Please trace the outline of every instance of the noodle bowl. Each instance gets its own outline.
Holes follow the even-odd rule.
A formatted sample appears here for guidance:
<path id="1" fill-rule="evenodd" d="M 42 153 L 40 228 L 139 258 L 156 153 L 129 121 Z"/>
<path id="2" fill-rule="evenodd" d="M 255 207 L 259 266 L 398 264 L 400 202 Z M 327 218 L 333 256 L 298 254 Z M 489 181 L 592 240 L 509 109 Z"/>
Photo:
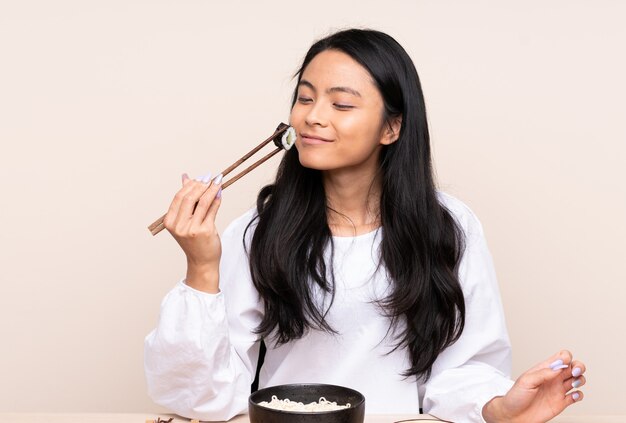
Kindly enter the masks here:
<path id="1" fill-rule="evenodd" d="M 361 393 L 353 389 L 341 386 L 326 384 L 288 384 L 271 386 L 258 390 L 250 395 L 248 403 L 249 418 L 251 423 L 364 423 L 365 399 Z"/>

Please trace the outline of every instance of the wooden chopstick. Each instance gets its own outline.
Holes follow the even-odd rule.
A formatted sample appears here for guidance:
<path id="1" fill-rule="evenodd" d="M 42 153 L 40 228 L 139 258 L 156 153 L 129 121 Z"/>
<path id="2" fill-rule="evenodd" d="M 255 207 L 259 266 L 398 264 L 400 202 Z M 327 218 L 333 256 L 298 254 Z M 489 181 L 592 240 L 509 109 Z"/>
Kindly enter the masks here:
<path id="1" fill-rule="evenodd" d="M 249 152 L 243 156 L 222 172 L 222 175 L 225 176 L 248 159 L 257 152 L 263 147 L 278 136 L 285 132 L 289 126 L 283 123 L 280 123 L 275 132 L 270 137 L 263 141 Z"/>
<path id="2" fill-rule="evenodd" d="M 232 184 L 258 166 L 281 151 L 281 148 L 277 148 L 259 160 L 235 176 L 221 185 L 223 190 Z M 157 234 L 164 229 L 164 221 L 165 215 L 164 215 L 153 223 L 149 228 L 153 236 Z M 157 222 L 159 223 L 153 227 Z"/>
<path id="3" fill-rule="evenodd" d="M 222 189 L 225 189 L 232 184 L 248 173 L 253 170 L 261 164 L 269 159 L 275 155 L 283 149 L 278 147 L 277 148 L 245 169 L 241 172 L 222 184 Z"/>
<path id="4" fill-rule="evenodd" d="M 276 141 L 277 137 L 286 131 L 289 126 L 281 122 L 273 134 L 243 156 L 220 173 L 225 176 L 231 172 L 270 142 L 274 140 L 276 145 L 280 145 L 280 143 Z M 222 189 L 225 189 L 267 160 L 272 157 L 280 151 L 283 147 L 277 147 L 277 148 L 251 165 L 235 176 L 222 184 Z M 165 214 L 148 226 L 148 228 L 153 236 L 165 229 L 164 222 L 166 214 Z M 212 183 L 205 188 L 208 190 Z"/>

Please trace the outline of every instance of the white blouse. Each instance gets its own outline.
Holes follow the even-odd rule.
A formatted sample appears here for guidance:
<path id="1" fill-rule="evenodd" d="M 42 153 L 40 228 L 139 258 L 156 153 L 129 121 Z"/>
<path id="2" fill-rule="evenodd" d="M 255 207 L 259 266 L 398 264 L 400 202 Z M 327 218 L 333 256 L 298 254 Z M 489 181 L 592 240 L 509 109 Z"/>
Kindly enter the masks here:
<path id="1" fill-rule="evenodd" d="M 466 324 L 460 339 L 441 353 L 433 365 L 431 378 L 423 385 L 401 375 L 411 364 L 405 349 L 389 353 L 394 344 L 393 332 L 388 333 L 389 323 L 372 300 L 383 297 L 390 285 L 383 266 L 377 266 L 378 250 L 382 234 L 380 230 L 353 237 L 333 237 L 336 297 L 326 317 L 331 327 L 339 332 L 333 335 L 313 329 L 300 339 L 278 347 L 267 342 L 267 353 L 259 376 L 259 388 L 288 383 L 326 383 L 351 387 L 366 396 L 366 414 L 418 414 L 421 401 L 424 412 L 455 422 L 484 422 L 480 410 L 494 396 L 506 394 L 514 382 L 510 380 L 511 350 L 494 269 L 480 222 L 466 205 L 447 194 L 439 193 L 439 200 L 456 218 L 466 234 L 466 246 L 459 272 L 466 305 Z M 222 237 L 223 252 L 220 267 L 220 293 L 214 294 L 200 292 L 180 281 L 164 298 L 157 327 L 145 339 L 145 370 L 150 398 L 183 417 L 212 421 L 226 420 L 247 411 L 247 401 L 257 365 L 260 343 L 253 331 L 262 319 L 263 306 L 251 280 L 248 259 L 242 243 L 245 227 L 256 214 L 253 208 L 229 225 Z"/>

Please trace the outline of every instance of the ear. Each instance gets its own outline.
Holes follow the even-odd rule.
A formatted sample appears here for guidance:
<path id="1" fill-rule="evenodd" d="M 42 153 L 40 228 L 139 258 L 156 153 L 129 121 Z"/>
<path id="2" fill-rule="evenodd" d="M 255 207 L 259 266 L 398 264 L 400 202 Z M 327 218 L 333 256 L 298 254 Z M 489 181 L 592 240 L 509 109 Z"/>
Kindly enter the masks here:
<path id="1" fill-rule="evenodd" d="M 402 115 L 398 115 L 400 116 L 393 117 L 385 123 L 380 143 L 383 145 L 389 145 L 395 142 L 399 138 L 402 121 Z"/>

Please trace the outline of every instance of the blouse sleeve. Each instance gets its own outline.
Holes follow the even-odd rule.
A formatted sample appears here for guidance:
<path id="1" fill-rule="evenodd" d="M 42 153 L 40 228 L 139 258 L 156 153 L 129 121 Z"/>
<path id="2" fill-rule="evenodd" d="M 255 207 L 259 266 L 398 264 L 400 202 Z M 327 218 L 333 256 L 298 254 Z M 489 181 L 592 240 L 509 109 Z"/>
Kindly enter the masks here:
<path id="1" fill-rule="evenodd" d="M 251 281 L 247 256 L 243 246 L 243 234 L 250 212 L 231 224 L 224 232 L 222 239 L 222 258 L 220 264 L 220 293 L 210 294 L 193 289 L 181 281 L 167 294 L 162 302 L 157 326 L 144 340 L 144 364 L 149 396 L 157 403 L 183 417 L 211 421 L 224 421 L 247 411 L 247 402 L 257 363 L 260 343 L 253 331 L 262 318 L 262 305 Z"/>
<path id="2" fill-rule="evenodd" d="M 511 364 L 511 349 L 493 263 L 486 242 L 480 222 L 468 208 L 462 205 L 457 217 L 466 234 L 466 247 L 460 266 L 459 273 L 465 299 L 466 313 L 465 327 L 458 341 L 442 352 L 434 363 L 431 377 L 425 384 L 424 391 L 423 408 L 425 412 L 446 420 L 462 422 L 484 422 L 482 415 L 482 408 L 492 397 L 504 395 L 514 383 L 510 378 Z"/>

